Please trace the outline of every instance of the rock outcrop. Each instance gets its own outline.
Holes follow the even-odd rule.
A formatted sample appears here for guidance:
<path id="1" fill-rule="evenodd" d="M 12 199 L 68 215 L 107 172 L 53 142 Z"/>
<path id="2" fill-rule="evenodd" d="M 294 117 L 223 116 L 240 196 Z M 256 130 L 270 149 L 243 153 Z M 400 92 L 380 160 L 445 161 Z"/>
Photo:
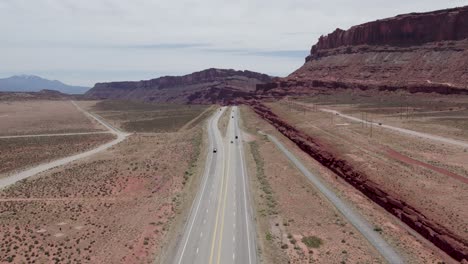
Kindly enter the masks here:
<path id="1" fill-rule="evenodd" d="M 338 29 L 326 36 L 322 36 L 316 44 L 312 46 L 310 55 L 306 59 L 305 64 L 287 77 L 282 79 L 274 85 L 259 85 L 258 90 L 263 93 L 267 90 L 275 94 L 308 93 L 318 89 L 341 88 L 345 89 L 354 88 L 360 89 L 405 90 L 412 92 L 468 93 L 468 6 L 425 13 L 413 13 L 375 21 L 352 27 L 347 30 Z"/>
<path id="2" fill-rule="evenodd" d="M 387 190 L 382 189 L 378 184 L 370 180 L 365 173 L 354 167 L 337 153 L 329 149 L 327 145 L 308 135 L 300 131 L 283 120 L 275 114 L 267 107 L 257 101 L 249 101 L 248 103 L 256 113 L 275 127 L 276 129 L 293 142 L 301 149 L 324 166 L 346 181 L 373 201 L 398 218 L 431 242 L 458 261 L 468 261 L 468 241 L 462 235 L 452 233 L 440 223 L 433 221 L 417 210 L 415 206 L 407 203 L 396 195 Z"/>
<path id="3" fill-rule="evenodd" d="M 464 7 L 424 13 L 414 13 L 397 16 L 393 18 L 379 20 L 351 27 L 349 30 L 336 29 L 333 33 L 320 37 L 318 43 L 313 46 L 311 50 L 311 56 L 307 59 L 320 57 L 320 51 L 333 49 L 345 46 L 372 45 L 407 47 L 421 45 L 425 43 L 458 40 L 462 40 L 468 38 L 468 7 Z"/>
<path id="4" fill-rule="evenodd" d="M 272 78 L 268 75 L 249 71 L 239 71 L 228 69 L 209 69 L 182 76 L 167 76 L 145 81 L 123 82 L 98 83 L 84 95 L 89 98 L 104 99 L 125 99 L 155 102 L 194 103 L 221 103 L 229 101 L 233 98 L 245 96 L 254 91 L 257 84 L 271 82 Z"/>

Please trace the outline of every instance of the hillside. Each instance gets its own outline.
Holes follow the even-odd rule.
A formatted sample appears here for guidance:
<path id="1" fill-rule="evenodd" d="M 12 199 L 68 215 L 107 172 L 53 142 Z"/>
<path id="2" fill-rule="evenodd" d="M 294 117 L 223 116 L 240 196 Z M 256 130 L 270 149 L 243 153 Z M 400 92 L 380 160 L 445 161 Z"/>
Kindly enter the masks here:
<path id="1" fill-rule="evenodd" d="M 333 89 L 340 88 L 350 88 L 386 90 L 407 90 L 411 92 L 434 92 L 446 94 L 459 93 L 468 93 L 468 6 L 464 7 L 423 13 L 412 13 L 366 23 L 352 27 L 347 30 L 337 29 L 326 36 L 321 36 L 316 44 L 312 46 L 311 51 L 304 65 L 279 82 L 259 87 L 259 93 L 270 93 L 280 95 L 291 92 L 298 93 L 307 93 L 315 91 L 319 88 Z"/>
<path id="2" fill-rule="evenodd" d="M 155 102 L 196 103 L 210 103 L 227 101 L 233 98 L 242 96 L 255 91 L 255 85 L 273 81 L 271 77 L 264 74 L 248 71 L 238 71 L 230 69 L 215 69 L 213 68 L 182 76 L 167 76 L 149 80 L 129 82 L 120 82 L 98 83 L 85 94 L 86 97 L 100 99 L 125 99 Z"/>
<path id="3" fill-rule="evenodd" d="M 11 77 L 0 79 L 0 92 L 38 92 L 42 90 L 54 90 L 58 91 L 62 93 L 71 94 L 82 94 L 86 92 L 89 88 L 88 87 L 74 86 L 68 85 L 56 80 L 50 80 L 42 78 L 37 76 L 31 75 L 17 75 Z"/>

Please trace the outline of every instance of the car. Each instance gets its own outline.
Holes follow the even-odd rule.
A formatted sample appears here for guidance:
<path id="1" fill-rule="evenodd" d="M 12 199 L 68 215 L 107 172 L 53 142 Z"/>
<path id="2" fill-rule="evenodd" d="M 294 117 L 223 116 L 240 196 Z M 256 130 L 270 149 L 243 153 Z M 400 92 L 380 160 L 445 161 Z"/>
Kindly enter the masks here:
<path id="1" fill-rule="evenodd" d="M 233 143 L 233 141 L 230 142 Z"/>
<path id="2" fill-rule="evenodd" d="M 238 139 L 238 136 L 236 134 L 235 139 Z"/>
<path id="3" fill-rule="evenodd" d="M 217 149 L 215 147 L 213 150 L 213 153 L 217 153 Z"/>

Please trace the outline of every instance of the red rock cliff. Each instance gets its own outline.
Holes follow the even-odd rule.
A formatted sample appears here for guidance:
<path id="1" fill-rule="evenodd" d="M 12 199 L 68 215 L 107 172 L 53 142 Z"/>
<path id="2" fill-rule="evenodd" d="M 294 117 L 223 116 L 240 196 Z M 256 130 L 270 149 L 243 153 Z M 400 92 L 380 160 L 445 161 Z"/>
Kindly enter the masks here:
<path id="1" fill-rule="evenodd" d="M 338 29 L 329 35 L 320 37 L 319 41 L 311 48 L 311 53 L 306 59 L 305 64 L 287 77 L 270 84 L 258 84 L 256 93 L 262 96 L 276 96 L 308 94 L 322 90 L 341 89 L 382 90 L 388 91 L 403 90 L 421 93 L 468 94 L 468 6 L 463 7 L 423 13 L 415 13 L 407 14 L 354 26 L 347 30 Z"/>
<path id="2" fill-rule="evenodd" d="M 420 45 L 426 43 L 453 40 L 460 40 L 468 38 L 468 5 L 467 7 L 457 8 L 437 11 L 424 13 L 413 13 L 375 21 L 351 27 L 350 29 L 346 30 L 337 29 L 332 33 L 325 36 L 321 36 L 317 44 L 314 45 L 311 50 L 311 57 L 318 55 L 318 51 L 326 49 L 332 49 L 344 46 L 369 45 L 380 45 L 409 46 Z"/>

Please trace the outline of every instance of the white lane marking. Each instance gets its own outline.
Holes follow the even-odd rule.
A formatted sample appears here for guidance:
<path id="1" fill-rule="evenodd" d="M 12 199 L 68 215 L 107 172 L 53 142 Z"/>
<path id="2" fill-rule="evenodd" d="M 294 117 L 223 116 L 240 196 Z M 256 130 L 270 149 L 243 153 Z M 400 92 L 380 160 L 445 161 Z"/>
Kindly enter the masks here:
<path id="1" fill-rule="evenodd" d="M 199 248 L 197 246 L 196 253 L 197 255 L 199 251 Z"/>
<path id="2" fill-rule="evenodd" d="M 235 259 L 235 253 L 233 253 L 232 258 Z"/>
<path id="3" fill-rule="evenodd" d="M 205 164 L 205 170 L 206 174 L 205 175 L 203 187 L 199 197 L 197 206 L 195 212 L 194 216 L 191 223 L 188 231 L 188 235 L 185 241 L 178 263 L 179 264 L 181 263 L 190 237 L 195 220 L 197 217 L 201 202 L 203 194 L 206 188 L 209 176 L 209 165 L 212 159 L 212 154 L 209 154 L 210 159 L 207 161 L 210 161 Z M 225 111 L 220 111 L 217 116 L 216 116 L 210 120 L 209 127 L 213 129 L 213 121 L 219 119 L 220 113 L 222 114 Z M 210 141 L 211 145 L 214 144 L 212 143 L 214 142 Z"/>
<path id="4" fill-rule="evenodd" d="M 206 213 L 208 213 L 209 209 L 208 211 L 208 207 L 206 210 Z"/>
<path id="5" fill-rule="evenodd" d="M 203 232 L 201 232 L 200 235 L 200 237 L 203 237 Z"/>
<path id="6" fill-rule="evenodd" d="M 206 219 L 203 219 L 203 224 L 207 223 L 206 222 Z"/>
<path id="7" fill-rule="evenodd" d="M 245 164 L 243 152 L 243 147 L 241 143 L 239 150 L 239 154 L 241 158 L 241 168 L 243 184 L 242 184 L 244 200 L 245 220 L 246 224 L 247 238 L 248 256 L 249 260 L 249 264 L 251 264 L 252 263 L 251 256 L 250 236 L 248 218 L 247 201 L 246 190 L 245 169 Z M 238 130 L 238 125 L 236 122 L 236 127 Z M 240 138 L 240 132 L 239 134 L 238 132 L 239 136 Z"/>

